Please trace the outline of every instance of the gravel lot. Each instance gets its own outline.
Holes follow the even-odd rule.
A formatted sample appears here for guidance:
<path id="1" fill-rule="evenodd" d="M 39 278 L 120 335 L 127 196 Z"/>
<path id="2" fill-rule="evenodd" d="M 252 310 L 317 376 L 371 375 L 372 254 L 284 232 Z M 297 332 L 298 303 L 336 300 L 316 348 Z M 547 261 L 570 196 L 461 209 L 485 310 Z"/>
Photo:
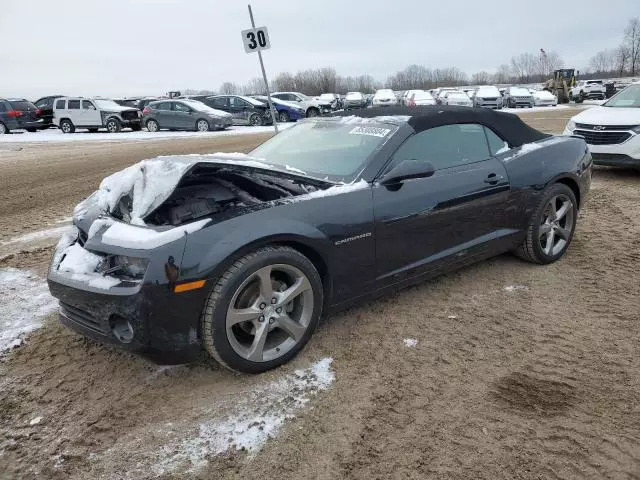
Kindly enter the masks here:
<path id="1" fill-rule="evenodd" d="M 295 362 L 261 376 L 237 376 L 208 363 L 163 367 L 110 347 L 97 345 L 61 328 L 52 313 L 21 347 L 0 358 L 0 478 L 95 479 L 146 478 L 234 478 L 412 479 L 435 478 L 538 479 L 557 478 L 640 479 L 640 293 L 640 172 L 598 168 L 571 247 L 564 259 L 548 267 L 533 266 L 506 255 L 328 318 Z M 17 236 L 58 227 L 67 222 L 74 205 L 93 190 L 104 176 L 138 160 L 162 154 L 249 150 L 267 134 L 121 143 L 21 144 L 4 143 L 0 152 L 0 269 L 17 268 L 44 274 L 55 238 L 43 234 L 16 240 Z M 544 131 L 559 133 L 575 109 L 522 112 L 524 120 Z"/>

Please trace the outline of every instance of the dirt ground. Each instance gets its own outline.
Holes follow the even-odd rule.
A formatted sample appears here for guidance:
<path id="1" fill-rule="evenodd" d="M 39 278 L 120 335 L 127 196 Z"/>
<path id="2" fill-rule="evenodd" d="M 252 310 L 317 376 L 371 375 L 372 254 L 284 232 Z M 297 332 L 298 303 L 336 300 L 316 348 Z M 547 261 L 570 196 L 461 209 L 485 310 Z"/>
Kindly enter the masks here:
<path id="1" fill-rule="evenodd" d="M 640 479 L 640 293 L 640 172 L 598 168 L 572 244 L 564 259 L 548 267 L 535 266 L 505 255 L 327 318 L 302 353 L 290 364 L 261 376 L 234 375 L 213 365 L 202 363 L 168 368 L 84 339 L 60 327 L 54 314 L 19 348 L 0 359 L 0 479 L 162 478 L 241 479 L 421 479 L 425 478 L 486 479 Z M 264 138 L 243 136 L 204 141 L 196 139 L 143 143 L 30 146 L 0 155 L 0 241 L 40 229 L 70 214 L 74 204 L 95 189 L 102 177 L 138 160 L 160 154 L 247 150 Z M 258 452 L 228 451 L 207 457 L 204 467 L 190 470 L 188 462 L 173 469 L 157 469 L 168 458 L 182 453 L 179 432 L 196 431 L 205 419 L 232 416 L 239 405 L 266 414 L 286 403 L 270 403 L 265 385 L 276 385 L 284 376 L 329 356 L 336 379 L 326 390 L 315 392 Z M 0 267 L 27 268 L 43 274 L 51 252 L 49 240 L 20 252 L 0 249 Z M 531 126 L 558 133 L 575 110 L 522 113 Z"/>

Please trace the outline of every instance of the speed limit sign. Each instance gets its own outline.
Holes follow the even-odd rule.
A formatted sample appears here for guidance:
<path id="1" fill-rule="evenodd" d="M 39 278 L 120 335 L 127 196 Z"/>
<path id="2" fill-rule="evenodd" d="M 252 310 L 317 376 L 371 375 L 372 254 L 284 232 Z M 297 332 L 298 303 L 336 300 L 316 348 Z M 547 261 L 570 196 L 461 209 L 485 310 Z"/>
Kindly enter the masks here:
<path id="1" fill-rule="evenodd" d="M 268 32 L 266 27 L 251 28 L 253 29 L 244 30 L 241 32 L 244 44 L 245 52 L 250 53 L 257 52 L 263 50 L 269 49 L 270 47 Z"/>

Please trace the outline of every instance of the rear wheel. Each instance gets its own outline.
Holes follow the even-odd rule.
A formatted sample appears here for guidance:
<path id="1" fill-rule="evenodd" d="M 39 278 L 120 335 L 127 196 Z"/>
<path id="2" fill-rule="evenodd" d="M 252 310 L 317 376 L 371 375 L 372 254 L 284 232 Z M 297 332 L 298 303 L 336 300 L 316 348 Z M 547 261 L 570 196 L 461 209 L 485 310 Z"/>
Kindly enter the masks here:
<path id="1" fill-rule="evenodd" d="M 521 258 L 534 263 L 545 264 L 554 262 L 563 256 L 572 240 L 575 231 L 577 216 L 577 201 L 571 188 L 564 184 L 557 183 L 549 186 L 543 192 L 536 210 L 532 216 L 526 231 L 526 236 L 523 242 L 514 253 Z"/>
<path id="2" fill-rule="evenodd" d="M 63 133 L 74 133 L 75 131 L 75 127 L 73 123 L 69 120 L 65 119 L 60 122 L 60 128 Z"/>
<path id="3" fill-rule="evenodd" d="M 288 112 L 284 111 L 282 111 L 278 114 L 278 118 L 280 122 L 285 123 L 290 121 L 290 118 Z"/>
<path id="4" fill-rule="evenodd" d="M 584 96 L 583 92 L 580 92 L 578 96 L 575 98 L 575 102 L 578 103 L 582 103 L 584 100 Z"/>
<path id="5" fill-rule="evenodd" d="M 263 121 L 262 117 L 257 114 L 252 114 L 249 119 L 249 121 L 250 125 L 255 126 L 262 126 L 264 122 Z"/>
<path id="6" fill-rule="evenodd" d="M 210 126 L 208 121 L 203 119 L 201 119 L 196 122 L 196 130 L 202 132 L 206 132 L 210 130 Z"/>
<path id="7" fill-rule="evenodd" d="M 318 323 L 323 303 L 323 290 L 320 276 L 311 261 L 299 252 L 289 247 L 264 247 L 237 260 L 220 278 L 210 294 L 201 318 L 202 340 L 204 348 L 217 361 L 231 370 L 249 373 L 259 373 L 284 364 L 296 355 L 309 340 Z"/>
<path id="8" fill-rule="evenodd" d="M 9 133 L 9 131 L 5 124 L 1 122 L 0 123 L 0 135 Z"/>
<path id="9" fill-rule="evenodd" d="M 320 113 L 318 109 L 313 107 L 307 110 L 306 116 L 309 117 L 315 117 L 319 116 Z"/>
<path id="10" fill-rule="evenodd" d="M 146 127 L 149 132 L 155 132 L 159 131 L 160 127 L 157 121 L 151 119 L 146 122 Z"/>
<path id="11" fill-rule="evenodd" d="M 108 132 L 111 133 L 117 133 L 121 131 L 121 124 L 119 120 L 115 118 L 109 118 L 106 123 L 106 127 Z"/>

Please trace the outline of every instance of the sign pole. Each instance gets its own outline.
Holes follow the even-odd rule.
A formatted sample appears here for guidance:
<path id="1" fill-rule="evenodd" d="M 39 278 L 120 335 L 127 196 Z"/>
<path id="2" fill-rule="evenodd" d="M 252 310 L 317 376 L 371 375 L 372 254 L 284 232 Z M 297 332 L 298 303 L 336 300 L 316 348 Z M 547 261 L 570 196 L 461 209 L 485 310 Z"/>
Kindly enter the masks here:
<path id="1" fill-rule="evenodd" d="M 278 133 L 278 129 L 275 111 L 271 98 L 269 86 L 265 69 L 261 51 L 258 49 L 258 54 L 261 68 L 266 89 L 269 107 L 274 127 L 276 134 Z M 255 29 L 256 27 L 252 11 L 251 5 L 249 3 L 248 7 L 252 28 Z"/>

